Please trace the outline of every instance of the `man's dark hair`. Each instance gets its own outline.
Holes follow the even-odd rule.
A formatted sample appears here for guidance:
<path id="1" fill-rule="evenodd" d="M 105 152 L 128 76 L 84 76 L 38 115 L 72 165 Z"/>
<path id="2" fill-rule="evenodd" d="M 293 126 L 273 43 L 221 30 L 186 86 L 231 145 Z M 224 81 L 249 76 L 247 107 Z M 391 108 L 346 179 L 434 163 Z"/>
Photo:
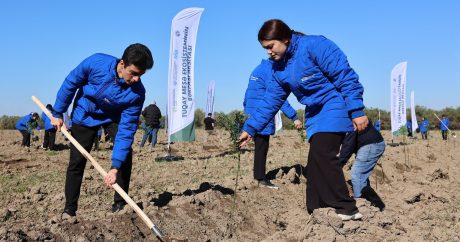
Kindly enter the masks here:
<path id="1" fill-rule="evenodd" d="M 212 114 L 210 113 L 208 113 L 208 116 L 212 116 Z"/>
<path id="2" fill-rule="evenodd" d="M 53 108 L 51 104 L 47 104 L 46 107 L 48 110 L 52 112 L 53 110 Z"/>
<path id="3" fill-rule="evenodd" d="M 260 29 L 258 33 L 258 41 L 260 42 L 266 40 L 276 40 L 280 41 L 287 40 L 291 40 L 293 32 L 294 34 L 305 35 L 303 33 L 292 30 L 288 25 L 281 20 L 277 19 L 272 19 L 265 22 L 264 23 Z"/>
<path id="4" fill-rule="evenodd" d="M 31 115 L 32 113 L 32 117 L 34 117 L 37 121 L 39 118 L 39 116 L 37 112 L 32 112 Z"/>
<path id="5" fill-rule="evenodd" d="M 131 64 L 145 71 L 152 68 L 154 63 L 151 52 L 150 51 L 146 46 L 142 44 L 137 43 L 131 45 L 126 48 L 123 54 L 122 59 L 124 63 L 125 67 L 131 65 Z"/>

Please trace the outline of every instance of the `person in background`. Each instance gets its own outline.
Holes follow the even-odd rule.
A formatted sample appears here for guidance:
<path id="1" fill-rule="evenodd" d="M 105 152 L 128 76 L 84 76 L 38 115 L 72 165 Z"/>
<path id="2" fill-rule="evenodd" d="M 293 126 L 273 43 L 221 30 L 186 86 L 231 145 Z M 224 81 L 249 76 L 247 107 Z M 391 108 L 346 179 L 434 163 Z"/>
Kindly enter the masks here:
<path id="1" fill-rule="evenodd" d="M 208 113 L 206 118 L 204 119 L 205 129 L 210 135 L 214 129 L 215 125 L 215 121 L 212 117 L 212 114 L 210 113 Z"/>
<path id="2" fill-rule="evenodd" d="M 364 114 L 363 93 L 364 89 L 360 83 L 358 76 L 350 66 L 345 55 L 336 44 L 322 36 L 311 36 L 292 30 L 284 21 L 273 19 L 265 22 L 260 29 L 258 35 L 259 44 L 266 50 L 270 59 L 274 61 L 271 71 L 275 81 L 270 82 L 262 102 L 253 115 L 247 119 L 239 139 L 242 147 L 267 125 L 273 118 L 284 103 L 291 92 L 296 96 L 298 101 L 305 106 L 306 132 L 309 138 L 310 146 L 306 171 L 307 183 L 306 189 L 307 197 L 307 211 L 311 214 L 316 208 L 331 207 L 335 209 L 338 217 L 344 221 L 361 219 L 362 215 L 356 206 L 356 202 L 349 194 L 342 168 L 338 160 L 338 154 L 345 134 L 354 130 L 361 132 L 367 127 L 368 119 Z"/>
<path id="3" fill-rule="evenodd" d="M 115 182 L 128 194 L 132 167 L 132 145 L 145 98 L 145 90 L 140 77 L 153 66 L 153 59 L 150 50 L 142 44 L 132 44 L 125 49 L 121 59 L 106 54 L 98 53 L 86 58 L 66 77 L 57 94 L 51 124 L 55 126 L 58 132 L 63 124 L 62 116 L 73 101 L 72 120 L 72 136 L 84 149 L 90 152 L 95 138 L 100 127 L 103 126 L 110 134 L 114 142 L 110 169 L 104 179 L 104 184 L 111 189 Z M 65 184 L 65 206 L 61 217 L 65 219 L 76 216 L 81 185 L 86 163 L 86 159 L 72 143 L 70 150 L 70 155 Z M 119 194 L 115 192 L 112 212 L 117 212 L 123 209 L 126 203 Z"/>
<path id="4" fill-rule="evenodd" d="M 23 138 L 22 137 L 21 147 L 28 148 L 30 147 L 31 139 L 31 135 L 33 134 L 33 130 L 36 129 L 36 130 L 40 130 L 40 128 L 38 124 L 39 117 L 38 113 L 34 112 L 31 113 L 23 117 L 15 124 L 15 128 L 20 132 Z"/>
<path id="5" fill-rule="evenodd" d="M 427 140 L 427 135 L 429 128 L 429 121 L 424 117 L 423 116 L 421 123 L 420 121 L 419 127 L 422 138 L 423 139 Z"/>
<path id="6" fill-rule="evenodd" d="M 246 117 L 252 116 L 263 100 L 264 95 L 268 86 L 268 82 L 272 82 L 272 77 L 270 72 L 272 65 L 271 61 L 267 60 L 262 60 L 262 62 L 254 69 L 249 78 L 248 86 L 246 90 L 243 104 Z M 262 131 L 256 133 L 253 139 L 255 143 L 254 156 L 254 164 L 253 175 L 254 179 L 258 181 L 259 186 L 275 189 L 279 188 L 266 177 L 266 163 L 269 146 L 270 135 L 275 134 L 275 127 L 274 120 L 271 120 L 263 129 Z M 302 122 L 297 117 L 297 113 L 286 100 L 280 110 L 290 119 L 294 122 L 296 128 L 302 128 Z"/>
<path id="7" fill-rule="evenodd" d="M 145 108 L 142 113 L 145 122 L 145 126 L 143 126 L 144 132 L 144 134 L 139 148 L 143 148 L 145 143 L 149 137 L 150 135 L 152 138 L 151 143 L 151 147 L 154 148 L 157 142 L 157 135 L 160 128 L 161 111 L 160 110 L 156 105 L 156 101 L 153 101 L 150 105 Z"/>
<path id="8" fill-rule="evenodd" d="M 412 131 L 412 124 L 411 120 L 408 120 L 406 123 L 406 128 L 408 133 L 408 137 L 412 137 L 413 136 Z"/>
<path id="9" fill-rule="evenodd" d="M 450 123 L 446 115 L 442 115 L 441 121 L 439 123 L 439 128 L 440 128 L 443 140 L 447 140 L 448 138 L 448 132 L 449 128 L 448 128 Z"/>
<path id="10" fill-rule="evenodd" d="M 380 119 L 377 119 L 375 123 L 375 126 L 374 126 L 376 130 L 380 132 L 381 130 L 381 123 Z"/>
<path id="11" fill-rule="evenodd" d="M 41 116 L 44 124 L 44 130 L 45 130 L 43 142 L 42 147 L 42 149 L 47 150 L 47 149 L 52 150 L 56 149 L 55 148 L 55 143 L 56 131 L 55 127 L 51 125 L 51 121 L 49 117 L 44 113 L 46 112 L 42 112 Z M 53 112 L 53 108 L 51 104 L 47 104 L 46 107 L 50 112 Z"/>
<path id="12" fill-rule="evenodd" d="M 347 134 L 344 139 L 340 151 L 339 160 L 342 165 L 346 164 L 352 154 L 356 154 L 351 170 L 351 179 L 353 190 L 354 198 L 363 198 L 371 202 L 371 205 L 378 207 L 382 212 L 385 207 L 385 205 L 381 199 L 371 186 L 369 178 L 372 173 L 375 166 L 380 158 L 383 154 L 385 149 L 385 143 L 381 134 L 373 127 L 370 121 L 366 129 L 360 133 L 356 131 Z"/>

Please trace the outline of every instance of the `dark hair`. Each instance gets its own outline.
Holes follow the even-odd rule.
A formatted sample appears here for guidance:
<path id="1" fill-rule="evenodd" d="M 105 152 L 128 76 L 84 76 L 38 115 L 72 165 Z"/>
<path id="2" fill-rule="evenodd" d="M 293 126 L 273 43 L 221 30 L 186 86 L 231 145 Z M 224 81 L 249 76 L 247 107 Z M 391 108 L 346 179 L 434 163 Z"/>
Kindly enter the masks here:
<path id="1" fill-rule="evenodd" d="M 36 118 L 38 121 L 39 117 L 39 116 L 37 112 L 32 112 L 31 115 L 32 113 L 32 117 Z"/>
<path id="2" fill-rule="evenodd" d="M 212 113 L 208 113 L 208 116 L 212 116 Z"/>
<path id="3" fill-rule="evenodd" d="M 277 19 L 272 19 L 265 22 L 264 23 L 260 29 L 258 33 L 258 41 L 260 42 L 264 40 L 280 40 L 278 41 L 287 40 L 291 40 L 292 34 L 306 35 L 304 34 L 293 30 L 285 23 L 281 20 Z"/>
<path id="4" fill-rule="evenodd" d="M 53 108 L 51 104 L 47 104 L 46 107 L 49 111 L 53 111 Z"/>
<path id="5" fill-rule="evenodd" d="M 137 44 L 132 44 L 126 48 L 123 54 L 122 59 L 124 63 L 125 66 L 134 65 L 144 71 L 152 68 L 154 63 L 151 52 L 150 51 L 146 46 L 142 44 L 136 43 Z"/>

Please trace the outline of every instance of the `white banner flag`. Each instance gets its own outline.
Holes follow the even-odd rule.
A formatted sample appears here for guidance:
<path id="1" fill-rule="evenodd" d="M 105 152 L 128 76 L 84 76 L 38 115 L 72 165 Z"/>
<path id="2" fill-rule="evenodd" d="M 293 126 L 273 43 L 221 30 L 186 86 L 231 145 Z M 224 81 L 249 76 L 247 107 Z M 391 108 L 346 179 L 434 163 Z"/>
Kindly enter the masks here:
<path id="1" fill-rule="evenodd" d="M 417 127 L 418 129 L 418 124 L 415 109 L 415 102 L 414 91 L 411 91 L 411 114 L 412 128 L 412 132 L 415 134 Z"/>
<path id="2" fill-rule="evenodd" d="M 214 115 L 214 104 L 215 86 L 215 82 L 211 80 L 208 86 L 207 98 L 206 111 L 206 117 L 210 112 L 213 117 Z"/>
<path id="3" fill-rule="evenodd" d="M 398 132 L 402 126 L 403 128 L 407 122 L 406 117 L 406 97 L 405 93 L 406 87 L 406 76 L 407 62 L 402 62 L 394 67 L 391 73 L 391 130 L 393 134 L 397 135 L 401 134 Z"/>
<path id="4" fill-rule="evenodd" d="M 281 113 L 279 110 L 275 116 L 275 133 L 279 133 L 282 129 L 282 122 Z"/>
<path id="5" fill-rule="evenodd" d="M 178 13 L 172 21 L 170 48 L 169 73 L 168 78 L 168 142 L 175 141 L 195 141 L 194 116 L 195 108 L 194 85 L 194 61 L 196 37 L 201 15 L 204 9 L 202 8 L 187 8 Z"/>

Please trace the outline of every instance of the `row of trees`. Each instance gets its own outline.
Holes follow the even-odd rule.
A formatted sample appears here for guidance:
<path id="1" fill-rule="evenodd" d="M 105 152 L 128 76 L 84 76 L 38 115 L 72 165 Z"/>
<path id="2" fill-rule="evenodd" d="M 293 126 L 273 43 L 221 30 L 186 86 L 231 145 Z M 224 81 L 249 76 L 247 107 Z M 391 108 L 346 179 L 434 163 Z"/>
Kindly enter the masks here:
<path id="1" fill-rule="evenodd" d="M 439 116 L 446 115 L 450 121 L 450 128 L 454 130 L 460 130 L 460 107 L 454 108 L 445 108 L 441 110 L 435 110 L 420 106 L 416 106 L 417 121 L 420 122 L 424 116 L 430 122 L 430 129 L 438 128 L 438 121 L 434 114 Z M 381 126 L 383 130 L 389 130 L 391 125 L 390 116 L 390 112 L 376 108 L 370 108 L 365 110 L 367 116 L 374 122 L 377 120 L 380 112 Z M 243 111 L 235 110 L 229 113 L 219 112 L 214 113 L 217 128 L 221 128 L 226 127 L 229 119 L 242 112 Z M 14 129 L 16 122 L 22 117 L 16 116 L 10 116 L 4 115 L 0 117 L 0 129 Z M 201 109 L 197 109 L 195 112 L 195 127 L 200 128 L 204 127 L 203 121 L 206 116 L 205 112 Z M 286 117 L 282 114 L 283 129 L 293 129 L 293 123 Z M 303 122 L 304 111 L 299 109 L 297 111 L 297 115 Z M 410 109 L 407 110 L 408 118 L 406 119 L 410 120 Z M 39 120 L 40 127 L 43 127 L 42 120 Z M 164 117 L 162 117 L 162 123 L 164 123 Z"/>

